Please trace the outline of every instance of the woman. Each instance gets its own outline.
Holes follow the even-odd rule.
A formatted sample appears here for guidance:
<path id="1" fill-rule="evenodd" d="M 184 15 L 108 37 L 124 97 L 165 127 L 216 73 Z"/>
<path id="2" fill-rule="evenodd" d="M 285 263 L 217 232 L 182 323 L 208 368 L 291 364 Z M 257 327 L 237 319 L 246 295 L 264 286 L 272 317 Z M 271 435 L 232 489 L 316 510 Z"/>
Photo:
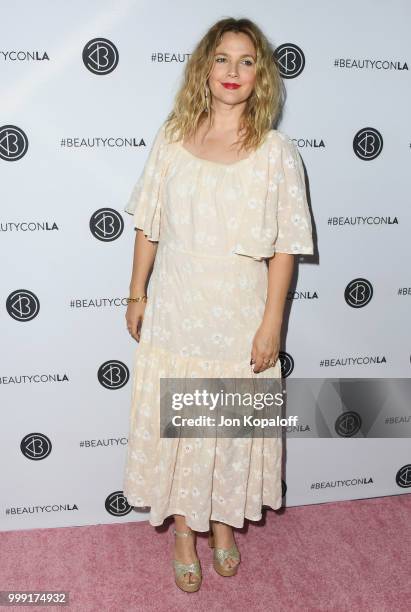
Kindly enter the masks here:
<path id="1" fill-rule="evenodd" d="M 283 311 L 296 253 L 313 254 L 311 224 L 304 184 L 302 162 L 295 147 L 286 134 L 270 128 L 280 111 L 282 84 L 268 40 L 251 20 L 226 18 L 215 23 L 200 41 L 187 64 L 184 82 L 176 98 L 174 108 L 157 133 L 141 177 L 134 188 L 125 210 L 134 216 L 136 236 L 129 302 L 126 315 L 128 331 L 138 342 L 134 366 L 129 442 L 124 479 L 124 493 L 131 506 L 151 508 L 149 523 L 160 526 L 167 516 L 174 515 L 175 554 L 174 567 L 176 585 L 186 591 L 198 591 L 202 578 L 196 547 L 195 531 L 210 531 L 209 544 L 214 547 L 213 566 L 221 576 L 235 575 L 241 558 L 233 536 L 233 527 L 242 527 L 245 519 L 259 521 L 263 504 L 277 510 L 281 505 L 281 438 L 164 438 L 159 436 L 159 378 L 281 377 L 279 354 Z"/>

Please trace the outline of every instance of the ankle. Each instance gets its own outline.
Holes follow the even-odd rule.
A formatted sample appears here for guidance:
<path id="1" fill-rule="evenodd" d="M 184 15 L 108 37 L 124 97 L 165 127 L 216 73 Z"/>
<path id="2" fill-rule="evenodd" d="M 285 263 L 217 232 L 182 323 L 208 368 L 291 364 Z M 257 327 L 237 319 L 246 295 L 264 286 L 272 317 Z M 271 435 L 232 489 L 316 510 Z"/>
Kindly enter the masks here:
<path id="1" fill-rule="evenodd" d="M 211 527 L 211 533 L 232 534 L 233 530 L 232 526 L 224 523 L 214 522 L 212 522 Z"/>

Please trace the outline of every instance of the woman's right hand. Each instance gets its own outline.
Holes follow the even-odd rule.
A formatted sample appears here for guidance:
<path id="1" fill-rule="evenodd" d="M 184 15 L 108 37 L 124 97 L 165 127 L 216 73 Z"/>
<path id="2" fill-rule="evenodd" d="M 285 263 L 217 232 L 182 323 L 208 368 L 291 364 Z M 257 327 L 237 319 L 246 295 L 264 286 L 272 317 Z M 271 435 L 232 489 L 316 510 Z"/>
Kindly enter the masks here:
<path id="1" fill-rule="evenodd" d="M 131 336 L 138 342 L 140 341 L 141 330 L 143 322 L 146 302 L 130 302 L 127 307 L 125 316 L 128 330 Z"/>

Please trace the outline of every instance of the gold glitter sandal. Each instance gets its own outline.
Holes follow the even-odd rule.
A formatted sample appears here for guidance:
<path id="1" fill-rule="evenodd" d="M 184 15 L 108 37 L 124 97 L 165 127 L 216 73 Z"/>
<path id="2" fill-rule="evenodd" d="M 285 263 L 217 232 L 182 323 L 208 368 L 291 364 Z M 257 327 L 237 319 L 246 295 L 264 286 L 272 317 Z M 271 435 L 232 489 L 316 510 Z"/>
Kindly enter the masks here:
<path id="1" fill-rule="evenodd" d="M 173 558 L 173 562 L 176 585 L 182 590 L 186 592 L 195 592 L 200 588 L 202 580 L 202 573 L 198 557 L 193 563 L 185 564 Z M 173 534 L 182 537 L 188 537 L 194 533 L 191 531 L 178 531 L 173 527 Z M 199 579 L 193 583 L 189 583 L 184 580 L 184 575 L 187 573 L 191 573 Z"/>
<path id="2" fill-rule="evenodd" d="M 237 573 L 240 560 L 240 553 L 235 543 L 230 549 L 219 548 L 215 547 L 214 538 L 214 533 L 210 524 L 210 531 L 208 537 L 208 546 L 213 549 L 213 567 L 218 574 L 225 577 L 233 576 Z M 225 560 L 229 558 L 239 561 L 235 566 L 227 568 L 224 564 Z"/>

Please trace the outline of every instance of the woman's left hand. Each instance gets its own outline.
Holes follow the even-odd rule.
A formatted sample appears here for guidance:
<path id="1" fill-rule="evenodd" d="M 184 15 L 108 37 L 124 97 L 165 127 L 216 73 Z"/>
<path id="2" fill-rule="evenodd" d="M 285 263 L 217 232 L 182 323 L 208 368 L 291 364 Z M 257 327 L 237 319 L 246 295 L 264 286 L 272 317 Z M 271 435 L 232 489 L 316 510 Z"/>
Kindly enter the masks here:
<path id="1" fill-rule="evenodd" d="M 280 347 L 280 342 L 281 326 L 275 326 L 262 323 L 255 334 L 252 345 L 251 356 L 251 363 L 255 364 L 253 370 L 255 374 L 274 366 L 278 359 Z"/>

